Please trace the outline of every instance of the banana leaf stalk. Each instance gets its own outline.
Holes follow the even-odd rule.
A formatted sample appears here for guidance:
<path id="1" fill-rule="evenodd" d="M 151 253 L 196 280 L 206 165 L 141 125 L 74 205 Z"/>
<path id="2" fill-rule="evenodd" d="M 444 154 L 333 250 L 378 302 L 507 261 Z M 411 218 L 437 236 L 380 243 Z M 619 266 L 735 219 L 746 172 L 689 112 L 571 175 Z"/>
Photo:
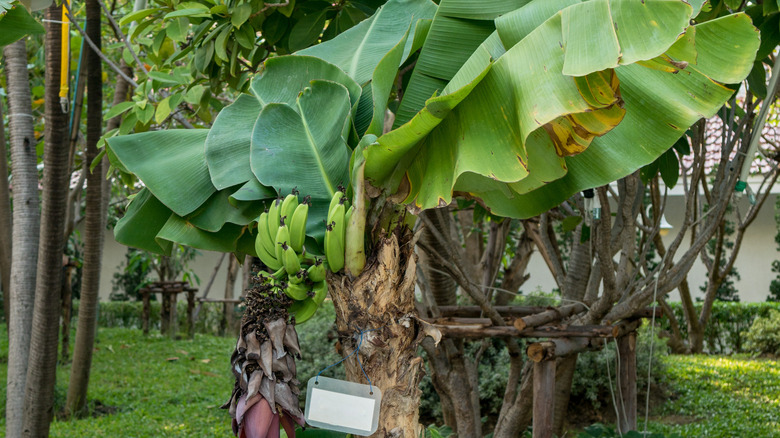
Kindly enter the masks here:
<path id="1" fill-rule="evenodd" d="M 297 379 L 295 359 L 301 358 L 294 318 L 290 318 L 287 309 L 292 302 L 283 291 L 283 286 L 263 280 L 247 292 L 246 306 L 236 346 L 231 358 L 231 367 L 236 380 L 231 397 L 223 407 L 228 409 L 233 419 L 232 426 L 234 434 L 240 438 L 271 438 L 280 436 L 280 425 L 286 432 L 288 437 L 295 438 L 295 422 L 303 427 L 304 419 L 298 404 L 299 387 L 300 383 Z"/>

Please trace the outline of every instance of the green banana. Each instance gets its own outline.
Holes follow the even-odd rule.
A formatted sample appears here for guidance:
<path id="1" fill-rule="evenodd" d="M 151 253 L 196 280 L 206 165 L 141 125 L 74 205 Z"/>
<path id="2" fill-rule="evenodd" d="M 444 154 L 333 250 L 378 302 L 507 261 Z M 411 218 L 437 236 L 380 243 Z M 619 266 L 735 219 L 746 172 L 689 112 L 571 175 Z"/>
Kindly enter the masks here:
<path id="1" fill-rule="evenodd" d="M 274 255 L 275 253 L 274 243 L 275 235 L 270 235 L 269 232 L 268 222 L 269 216 L 267 212 L 263 212 L 260 216 L 258 220 L 258 237 L 263 245 L 265 249 L 269 254 Z"/>
<path id="2" fill-rule="evenodd" d="M 279 269 L 282 265 L 280 261 L 266 249 L 263 243 L 263 237 L 262 232 L 258 232 L 255 242 L 255 249 L 260 260 L 269 268 L 273 270 Z"/>
<path id="3" fill-rule="evenodd" d="M 321 281 L 314 284 L 313 289 L 314 295 L 312 299 L 319 307 L 325 299 L 327 295 L 328 289 L 326 281 Z"/>
<path id="4" fill-rule="evenodd" d="M 269 208 L 268 215 L 268 226 L 269 236 L 274 240 L 280 225 L 280 215 L 281 199 L 277 198 L 278 199 L 273 200 Z M 269 252 L 274 253 L 274 250 Z"/>
<path id="5" fill-rule="evenodd" d="M 317 282 L 324 281 L 326 278 L 326 266 L 322 259 L 318 258 L 315 260 L 315 264 L 310 266 L 307 271 L 309 280 L 316 283 Z"/>
<path id="6" fill-rule="evenodd" d="M 309 204 L 305 203 L 300 203 L 295 209 L 291 217 L 288 221 L 290 234 L 290 246 L 298 253 L 302 252 L 306 234 L 306 224 L 308 217 Z"/>
<path id="7" fill-rule="evenodd" d="M 288 312 L 291 316 L 295 318 L 296 325 L 301 324 L 305 322 L 313 316 L 316 311 L 318 307 L 316 303 L 310 298 L 306 298 L 305 300 L 301 301 L 296 301 L 289 307 Z"/>
<path id="8" fill-rule="evenodd" d="M 293 193 L 297 192 L 294 190 L 292 194 L 286 196 L 282 202 L 280 208 L 280 220 L 284 221 L 286 225 L 290 225 L 293 214 L 298 205 L 298 198 L 296 194 Z"/>
<path id="9" fill-rule="evenodd" d="M 285 225 L 278 227 L 274 242 L 275 242 L 275 255 L 278 261 L 284 261 L 283 253 L 284 255 L 283 245 L 286 246 L 290 239 L 288 227 Z"/>
<path id="10" fill-rule="evenodd" d="M 298 259 L 298 254 L 286 243 L 282 243 L 281 247 L 283 251 L 281 262 L 282 261 L 287 272 L 288 276 L 295 276 L 301 269 L 300 261 Z"/>
<path id="11" fill-rule="evenodd" d="M 301 301 L 305 300 L 310 297 L 308 295 L 310 288 L 304 283 L 300 283 L 296 284 L 287 282 L 288 284 L 285 290 L 285 294 L 294 300 Z"/>
<path id="12" fill-rule="evenodd" d="M 336 191 L 333 196 L 330 203 L 328 210 L 328 216 L 331 213 L 337 204 L 341 203 L 341 199 L 344 197 L 344 193 L 341 191 Z"/>
<path id="13" fill-rule="evenodd" d="M 302 269 L 293 275 L 294 274 L 288 274 L 288 283 L 299 284 L 303 282 L 308 276 L 307 272 L 303 269 Z M 286 268 L 285 271 L 286 273 Z"/>
<path id="14" fill-rule="evenodd" d="M 337 213 L 333 215 L 334 219 L 330 221 L 326 228 L 325 239 L 325 253 L 327 261 L 331 271 L 335 273 L 339 271 L 344 267 L 345 257 L 343 226 L 344 217 L 343 212 L 343 204 L 339 204 L 341 213 L 339 215 L 337 207 Z"/>

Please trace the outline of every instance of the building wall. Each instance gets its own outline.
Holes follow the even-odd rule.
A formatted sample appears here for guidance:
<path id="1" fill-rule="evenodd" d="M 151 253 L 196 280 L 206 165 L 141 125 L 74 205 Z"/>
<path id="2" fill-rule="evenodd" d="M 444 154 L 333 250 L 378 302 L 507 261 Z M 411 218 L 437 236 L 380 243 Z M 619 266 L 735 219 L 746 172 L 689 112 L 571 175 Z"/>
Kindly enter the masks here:
<path id="1" fill-rule="evenodd" d="M 776 195 L 771 195 L 761 210 L 755 221 L 747 230 L 735 266 L 742 279 L 735 282 L 741 301 L 748 302 L 765 301 L 769 293 L 769 283 L 778 274 L 771 272 L 771 262 L 780 258 L 774 238 L 777 232 L 774 217 L 775 212 L 774 208 Z M 549 291 L 555 287 L 555 282 L 541 256 L 537 253 L 533 256 L 529 266 L 530 278 L 522 288 L 524 294 L 536 290 Z M 688 276 L 689 284 L 694 297 L 704 297 L 699 287 L 705 284 L 707 277 L 707 269 L 698 257 Z M 665 217 L 677 230 L 683 221 L 684 199 L 678 196 L 671 196 L 668 201 Z M 677 234 L 673 228 L 668 235 L 663 238 L 664 242 L 668 247 Z M 677 254 L 682 254 L 689 246 L 690 236 L 687 236 Z M 742 212 L 747 210 L 747 199 L 742 199 L 738 204 Z M 679 294 L 675 290 L 670 294 L 669 301 L 679 301 Z"/>
<path id="2" fill-rule="evenodd" d="M 115 241 L 113 235 L 113 231 L 106 231 L 103 258 L 103 267 L 100 282 L 100 300 L 107 301 L 112 290 L 112 284 L 113 274 L 120 271 L 120 265 L 124 260 L 127 247 Z M 199 290 L 197 296 L 201 295 L 213 273 L 215 267 L 220 259 L 221 253 L 209 251 L 200 251 L 200 255 L 193 260 L 190 266 L 193 271 L 200 279 L 200 286 L 195 285 Z M 228 264 L 228 260 L 226 256 L 219 269 L 208 296 L 212 298 L 220 298 L 224 296 Z M 234 296 L 239 296 L 241 289 L 241 270 L 239 269 L 238 277 L 234 290 Z"/>

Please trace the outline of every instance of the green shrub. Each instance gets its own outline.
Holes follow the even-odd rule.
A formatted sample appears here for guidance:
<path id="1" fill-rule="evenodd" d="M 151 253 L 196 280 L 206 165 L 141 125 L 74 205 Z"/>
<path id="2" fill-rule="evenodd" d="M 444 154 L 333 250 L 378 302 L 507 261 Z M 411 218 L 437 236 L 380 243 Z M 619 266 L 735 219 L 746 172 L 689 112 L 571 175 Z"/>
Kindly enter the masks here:
<path id="1" fill-rule="evenodd" d="M 712 354 L 756 353 L 745 347 L 744 333 L 748 330 L 755 319 L 759 317 L 766 317 L 771 310 L 780 310 L 780 302 L 760 302 L 754 303 L 722 302 L 716 301 L 713 306 L 711 319 L 705 329 L 705 352 Z M 680 325 L 680 330 L 683 337 L 687 338 L 687 328 L 681 303 L 669 303 Z M 669 324 L 665 317 L 659 321 L 664 329 L 669 329 Z M 695 305 L 697 316 L 701 311 L 701 303 Z"/>
<path id="2" fill-rule="evenodd" d="M 617 359 L 615 342 L 609 342 L 604 350 L 597 352 L 588 352 L 579 354 L 572 385 L 570 405 L 580 405 L 584 402 L 598 410 L 604 408 L 612 409 L 611 393 L 619 390 L 616 384 Z M 650 378 L 652 385 L 656 384 L 662 379 L 666 367 L 662 359 L 667 353 L 666 340 L 655 337 L 651 340 L 649 328 L 643 327 L 638 331 L 636 356 L 637 360 L 637 382 L 639 398 L 643 398 L 647 390 L 647 382 L 651 345 L 652 343 L 652 360 Z"/>
<path id="3" fill-rule="evenodd" d="M 142 329 L 142 303 L 135 301 L 110 301 L 99 303 L 98 316 L 98 326 L 105 328 L 129 328 Z M 220 334 L 223 315 L 223 307 L 219 304 L 205 303 L 199 313 L 195 326 L 195 331 L 199 333 L 216 335 Z M 160 330 L 160 317 L 161 303 L 153 300 L 150 304 L 150 331 Z M 187 325 L 186 300 L 177 302 L 177 319 L 178 329 L 182 332 L 186 331 Z M 73 326 L 77 325 L 79 301 L 73 300 Z"/>
<path id="4" fill-rule="evenodd" d="M 577 438 L 616 438 L 620 437 L 625 438 L 683 438 L 677 434 L 668 435 L 668 436 L 661 433 L 644 434 L 637 431 L 630 431 L 621 435 L 613 428 L 597 423 L 586 428 L 583 432 L 579 434 Z"/>
<path id="5" fill-rule="evenodd" d="M 772 354 L 776 355 L 780 354 L 780 311 L 775 310 L 771 310 L 768 316 L 756 318 L 753 323 L 749 331 L 745 332 L 743 335 L 746 340 L 745 344 L 745 348 L 750 351 L 759 354 Z"/>

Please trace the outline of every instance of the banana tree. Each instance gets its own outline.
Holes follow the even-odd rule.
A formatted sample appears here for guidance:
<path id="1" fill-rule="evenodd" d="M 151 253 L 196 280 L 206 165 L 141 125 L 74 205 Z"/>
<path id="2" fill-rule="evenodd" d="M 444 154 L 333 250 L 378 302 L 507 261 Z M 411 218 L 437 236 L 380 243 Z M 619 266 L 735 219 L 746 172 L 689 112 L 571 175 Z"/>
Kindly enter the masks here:
<path id="1" fill-rule="evenodd" d="M 370 18 L 331 40 L 287 56 L 271 58 L 251 81 L 251 90 L 221 112 L 209 130 L 167 130 L 110 138 L 107 155 L 117 170 L 135 174 L 145 184 L 114 231 L 119 242 L 164 254 L 177 242 L 199 248 L 255 256 L 262 262 L 255 287 L 247 293 L 248 306 L 232 362 L 237 381 L 229 403 L 236 433 L 242 436 L 264 436 L 303 419 L 294 400 L 298 390 L 292 356 L 299 354 L 294 326 L 307 320 L 328 293 L 335 304 L 339 334 L 345 353 L 358 347 L 364 370 L 383 394 L 377 436 L 417 436 L 421 360 L 415 354 L 425 326 L 414 317 L 415 237 L 410 229 L 419 211 L 449 205 L 455 197 L 472 198 L 498 216 L 525 218 L 542 213 L 577 192 L 622 178 L 659 157 L 698 119 L 712 116 L 734 92 L 725 85 L 741 81 L 749 74 L 760 38 L 743 13 L 691 26 L 702 1 L 634 0 L 500 0 L 476 3 L 468 0 L 390 0 Z M 361 381 L 364 371 L 352 360 L 345 362 L 348 379 Z"/>

